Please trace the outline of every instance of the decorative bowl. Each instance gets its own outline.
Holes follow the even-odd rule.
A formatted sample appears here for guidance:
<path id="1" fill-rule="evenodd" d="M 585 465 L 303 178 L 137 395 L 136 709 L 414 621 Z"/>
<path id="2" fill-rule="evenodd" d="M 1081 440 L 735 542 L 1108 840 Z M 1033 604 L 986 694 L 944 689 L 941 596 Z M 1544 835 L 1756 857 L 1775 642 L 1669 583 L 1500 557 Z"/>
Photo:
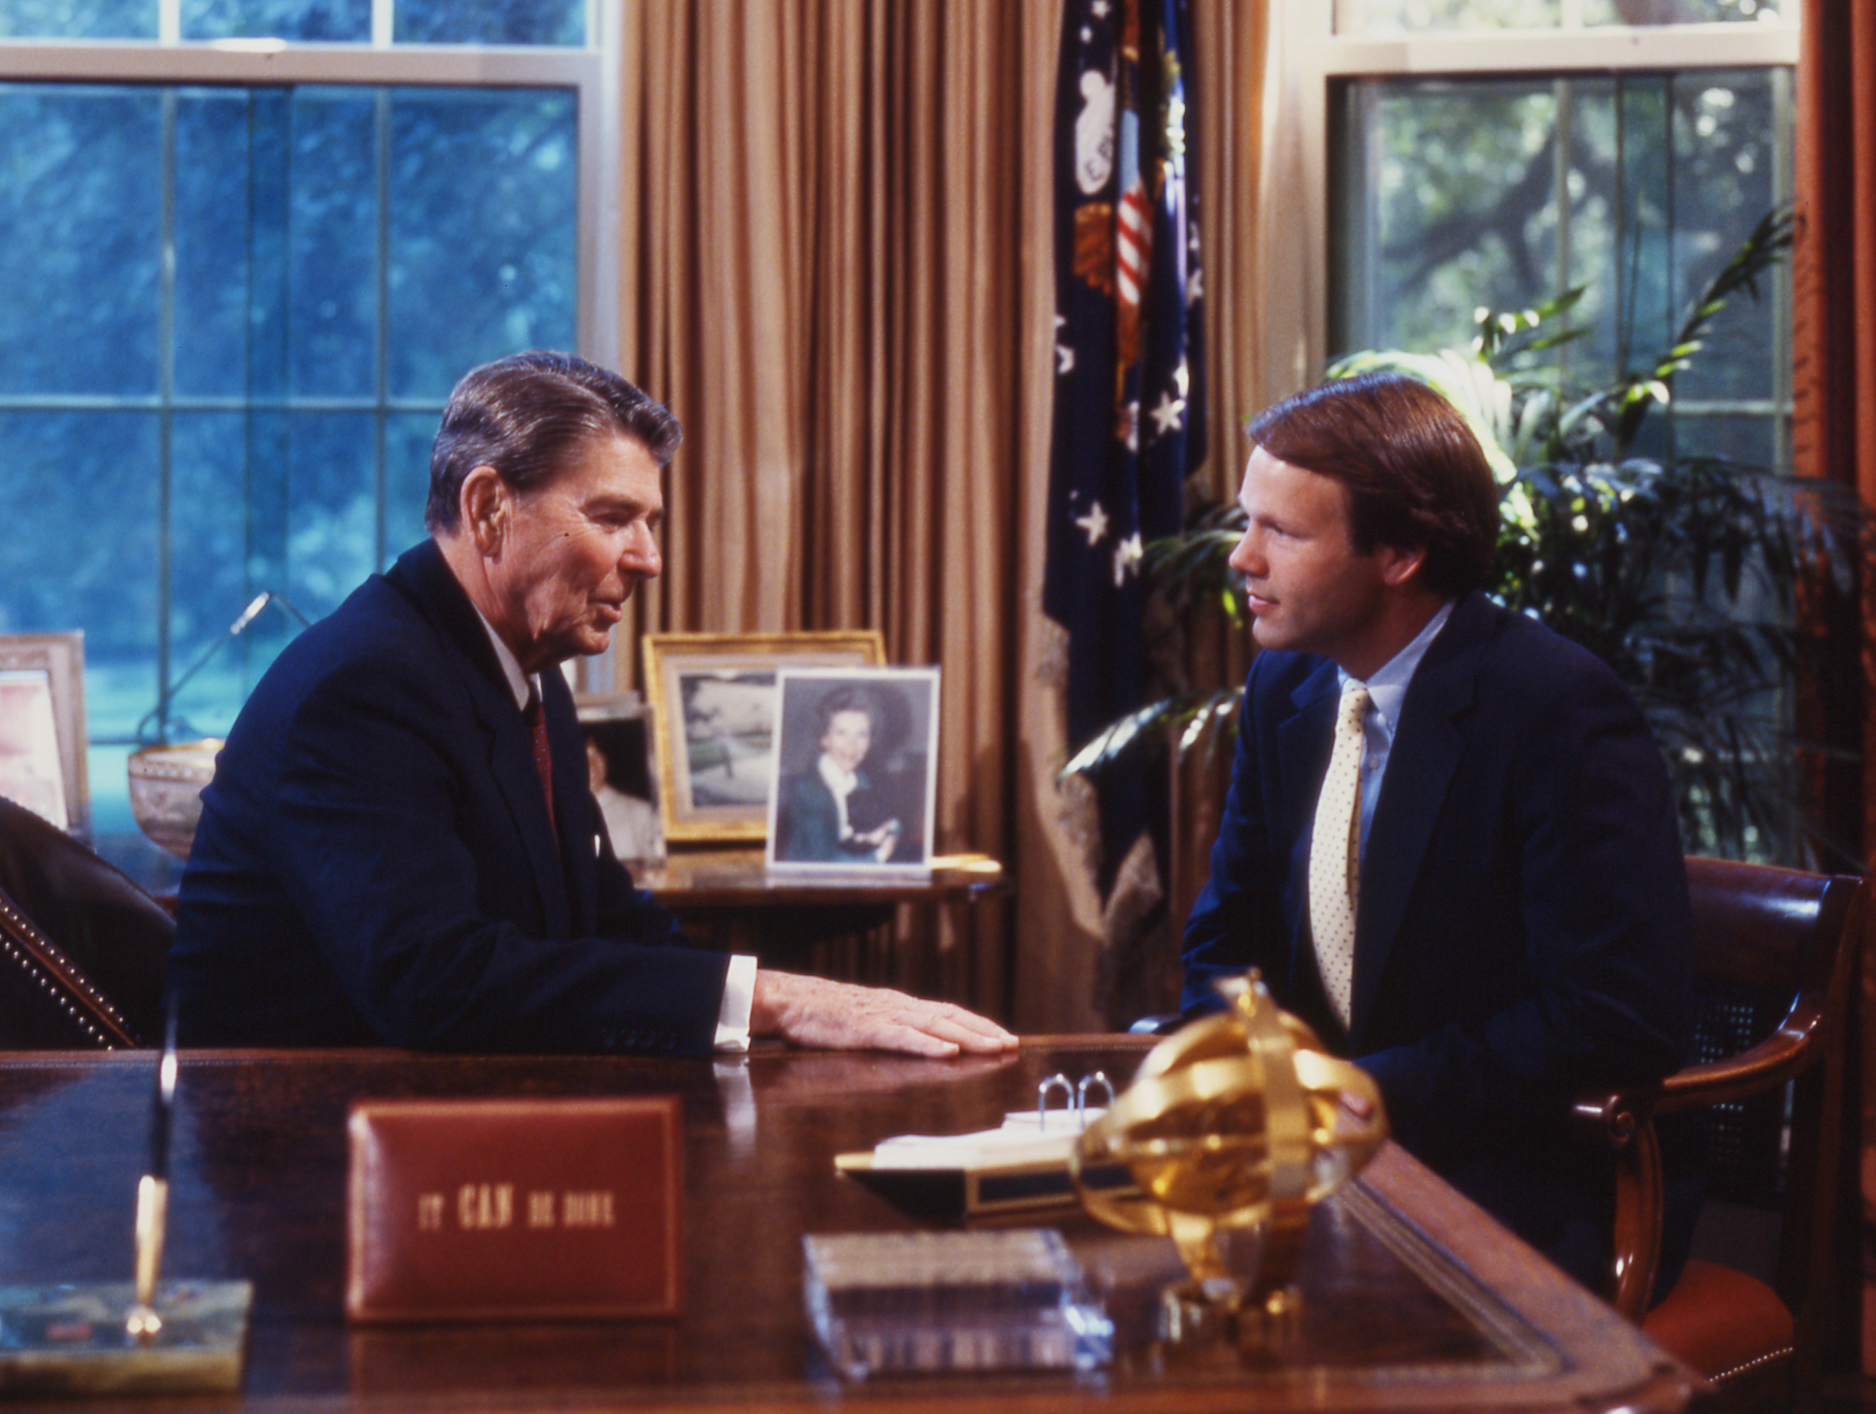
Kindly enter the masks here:
<path id="1" fill-rule="evenodd" d="M 134 818 L 147 837 L 177 858 L 187 859 L 201 809 L 200 793 L 213 777 L 216 755 L 223 743 L 220 739 L 206 738 L 192 742 L 146 747 L 131 754 L 128 763 L 129 800 Z"/>

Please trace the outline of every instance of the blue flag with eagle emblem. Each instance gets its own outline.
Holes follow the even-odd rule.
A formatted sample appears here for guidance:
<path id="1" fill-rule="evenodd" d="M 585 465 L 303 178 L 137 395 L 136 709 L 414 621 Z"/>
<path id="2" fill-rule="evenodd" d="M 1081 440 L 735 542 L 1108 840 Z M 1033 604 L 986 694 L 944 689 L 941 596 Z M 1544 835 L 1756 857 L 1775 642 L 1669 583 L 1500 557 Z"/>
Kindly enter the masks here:
<path id="1" fill-rule="evenodd" d="M 1144 544 L 1181 528 L 1184 479 L 1205 457 L 1196 165 L 1187 135 L 1195 102 L 1186 0 L 1066 0 L 1055 120 L 1054 163 L 1057 331 L 1044 609 L 1068 633 L 1067 722 L 1071 750 L 1146 701 L 1147 679 L 1141 560 Z M 1096 778 L 1102 817 L 1102 891 L 1148 821 L 1151 801 L 1165 785 L 1148 777 L 1146 761 L 1122 759 Z"/>

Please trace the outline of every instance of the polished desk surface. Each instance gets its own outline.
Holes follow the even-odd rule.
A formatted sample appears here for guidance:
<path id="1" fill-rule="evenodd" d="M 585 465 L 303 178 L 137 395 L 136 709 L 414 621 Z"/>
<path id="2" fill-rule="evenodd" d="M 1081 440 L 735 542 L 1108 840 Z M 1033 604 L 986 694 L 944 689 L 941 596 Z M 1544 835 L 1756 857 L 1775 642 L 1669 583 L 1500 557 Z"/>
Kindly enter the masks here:
<path id="1" fill-rule="evenodd" d="M 166 1276 L 252 1280 L 255 1302 L 242 1397 L 88 1401 L 62 1409 L 329 1410 L 571 1408 L 727 1410 L 853 1403 L 938 1414 L 1311 1409 L 1570 1410 L 1681 1408 L 1699 1389 L 1612 1311 L 1563 1278 L 1395 1147 L 1386 1148 L 1360 1181 L 1317 1211 L 1299 1279 L 1305 1302 L 1301 1332 L 1285 1358 L 1170 1358 L 1150 1341 L 1151 1298 L 1175 1266 L 1166 1242 L 1107 1233 L 1073 1212 L 1038 1220 L 1061 1226 L 1117 1321 L 1117 1362 L 1098 1376 L 933 1376 L 842 1385 L 818 1358 L 803 1309 L 801 1236 L 807 1233 L 907 1230 L 915 1221 L 834 1172 L 833 1156 L 899 1133 L 952 1133 L 987 1127 L 1032 1102 L 1042 1077 L 1102 1071 L 1124 1084 L 1143 1051 L 1134 1038 L 1067 1037 L 1032 1040 L 1015 1057 L 948 1061 L 769 1049 L 720 1061 L 425 1057 L 399 1052 L 185 1052 L 179 1085 Z M 672 1321 L 349 1329 L 342 1317 L 346 1109 L 365 1097 L 678 1094 L 685 1114 L 687 1315 Z M 131 1267 L 131 1200 L 145 1147 L 152 1055 L 12 1054 L 0 1065 L 0 1283 L 125 1279 Z"/>

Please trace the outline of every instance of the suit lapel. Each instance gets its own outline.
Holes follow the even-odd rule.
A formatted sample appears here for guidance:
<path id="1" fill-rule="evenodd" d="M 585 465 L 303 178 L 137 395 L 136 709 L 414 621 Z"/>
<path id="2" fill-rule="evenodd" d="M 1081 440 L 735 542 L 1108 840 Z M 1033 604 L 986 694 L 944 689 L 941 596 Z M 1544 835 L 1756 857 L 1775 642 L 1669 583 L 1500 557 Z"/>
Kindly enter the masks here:
<path id="1" fill-rule="evenodd" d="M 433 541 L 426 540 L 403 555 L 387 577 L 436 625 L 448 645 L 485 742 L 485 761 L 523 842 L 528 866 L 535 884 L 546 938 L 572 936 L 566 875 L 556 847 L 534 761 L 531 740 L 481 620 Z M 562 703 L 558 713 L 549 705 L 550 741 L 554 754 L 556 795 L 561 794 L 572 748 L 551 734 L 557 716 L 572 718 L 571 697 L 562 679 L 557 692 L 550 684 L 546 701 Z M 580 770 L 584 771 L 583 744 L 580 748 Z"/>
<path id="2" fill-rule="evenodd" d="M 498 704 L 490 704 L 490 766 L 522 838 L 541 904 L 545 937 L 571 936 L 564 870 L 555 829 L 547 818 L 545 798 L 534 762 L 534 748 L 526 725 L 503 681 Z M 550 741 L 555 753 L 555 775 L 560 773 L 560 759 L 565 753 L 559 743 Z"/>
<path id="3" fill-rule="evenodd" d="M 521 838 L 540 903 L 544 937 L 571 937 L 567 884 L 554 830 L 550 825 L 527 725 L 514 701 L 505 678 L 491 679 L 472 670 L 464 674 L 487 744 L 487 764 Z M 551 737 L 554 714 L 549 708 L 550 744 L 554 753 L 557 794 L 568 751 L 562 742 Z"/>
<path id="4" fill-rule="evenodd" d="M 1351 1033 L 1358 1048 L 1423 864 L 1435 822 L 1469 743 L 1468 713 L 1476 697 L 1477 664 L 1491 626 L 1489 602 L 1476 593 L 1461 601 L 1426 653 L 1408 686 L 1362 863 L 1358 908 Z"/>
<path id="5" fill-rule="evenodd" d="M 1340 693 L 1338 674 L 1334 663 L 1326 659 L 1290 693 L 1295 712 L 1277 726 L 1279 768 L 1282 776 L 1281 805 L 1290 828 L 1272 838 L 1287 837 L 1292 841 L 1292 857 L 1285 864 L 1293 904 L 1289 912 L 1290 997 L 1321 994 L 1321 987 L 1313 949 L 1313 938 L 1308 927 L 1308 860 L 1314 812 L 1328 764 L 1335 713 Z M 1334 1015 L 1326 1005 L 1320 1009 L 1326 1017 Z"/>
<path id="6" fill-rule="evenodd" d="M 1298 801 L 1307 798 L 1311 812 L 1327 763 L 1335 709 L 1339 696 L 1339 676 L 1334 664 L 1325 658 L 1290 694 L 1295 713 L 1279 724 L 1278 733 L 1285 799 Z"/>
<path id="7" fill-rule="evenodd" d="M 596 812 L 589 783 L 585 739 L 566 678 L 557 670 L 542 672 L 544 704 L 553 760 L 552 780 L 561 856 L 557 877 L 571 913 L 568 922 L 570 936 L 586 936 L 597 927 L 596 838 Z"/>

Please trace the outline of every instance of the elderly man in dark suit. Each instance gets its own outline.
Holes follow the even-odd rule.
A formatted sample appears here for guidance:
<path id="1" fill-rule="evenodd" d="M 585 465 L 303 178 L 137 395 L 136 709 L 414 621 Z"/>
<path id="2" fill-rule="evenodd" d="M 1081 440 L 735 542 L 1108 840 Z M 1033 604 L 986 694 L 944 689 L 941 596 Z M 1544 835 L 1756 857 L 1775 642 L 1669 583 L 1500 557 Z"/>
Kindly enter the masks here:
<path id="1" fill-rule="evenodd" d="M 452 393 L 433 449 L 426 540 L 287 647 L 246 703 L 219 758 L 181 888 L 170 981 L 185 1044 L 392 1045 L 470 1051 L 703 1052 L 765 1033 L 812 1045 L 893 1048 L 934 1055 L 1010 1048 L 1013 1036 L 959 1007 L 756 967 L 754 961 L 694 948 L 616 860 L 588 788 L 585 747 L 560 662 L 604 650 L 636 584 L 660 573 L 661 478 L 680 431 L 670 413 L 618 376 L 568 355 L 526 353 L 471 371 Z"/>
<path id="2" fill-rule="evenodd" d="M 1598 659 L 1483 595 L 1499 528 L 1495 481 L 1476 439 L 1453 408 L 1424 384 L 1382 373 L 1323 385 L 1274 406 L 1255 420 L 1240 499 L 1248 524 L 1230 562 L 1244 577 L 1259 651 L 1247 683 L 1228 803 L 1204 888 L 1184 931 L 1185 1007 L 1215 1006 L 1214 979 L 1256 966 L 1279 1001 L 1376 1078 L 1397 1139 L 1586 1283 L 1606 1275 L 1611 1182 L 1607 1160 L 1566 1133 L 1570 1095 L 1581 1086 L 1652 1079 L 1676 1068 L 1691 1039 L 1691 949 L 1687 891 L 1674 803 L 1658 748 L 1628 692 Z"/>

